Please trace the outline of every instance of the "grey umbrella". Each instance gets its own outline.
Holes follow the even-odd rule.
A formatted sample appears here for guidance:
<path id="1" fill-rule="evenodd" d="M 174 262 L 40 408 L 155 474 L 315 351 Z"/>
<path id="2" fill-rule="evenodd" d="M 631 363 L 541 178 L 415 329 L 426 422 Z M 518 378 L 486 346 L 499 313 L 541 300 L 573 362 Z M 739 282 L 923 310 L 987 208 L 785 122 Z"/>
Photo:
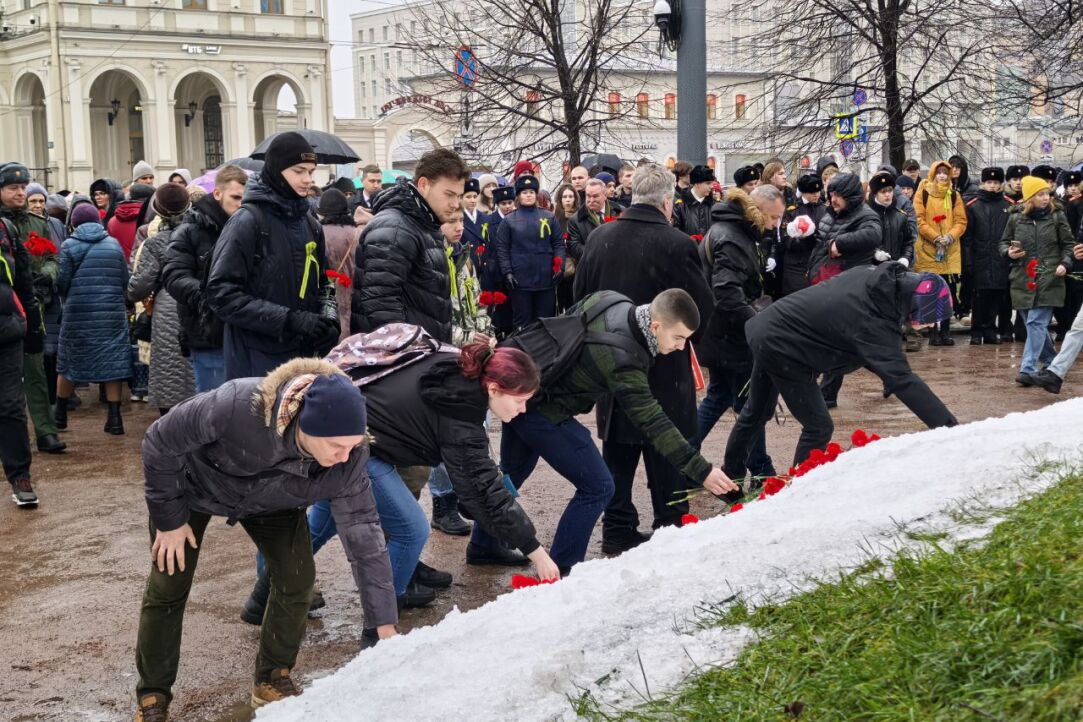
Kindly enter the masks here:
<path id="1" fill-rule="evenodd" d="M 598 165 L 616 175 L 625 162 L 614 154 L 598 153 L 596 154 L 587 154 L 582 157 L 582 165 L 589 170 L 593 165 Z"/>
<path id="2" fill-rule="evenodd" d="M 326 132 L 305 128 L 295 130 L 315 149 L 318 164 L 345 164 L 359 161 L 360 157 L 344 142 L 335 135 Z M 250 158 L 261 160 L 265 159 L 266 152 L 273 139 L 279 134 L 275 134 L 263 140 L 250 155 Z"/>

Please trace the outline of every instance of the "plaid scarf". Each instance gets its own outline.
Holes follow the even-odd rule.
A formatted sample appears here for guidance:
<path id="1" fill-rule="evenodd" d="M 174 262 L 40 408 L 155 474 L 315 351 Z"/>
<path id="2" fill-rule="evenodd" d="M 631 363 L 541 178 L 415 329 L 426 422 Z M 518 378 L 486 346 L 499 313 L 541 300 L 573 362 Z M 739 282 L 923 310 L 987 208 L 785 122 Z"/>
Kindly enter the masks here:
<path id="1" fill-rule="evenodd" d="M 283 436 L 288 426 L 293 420 L 303 405 L 304 395 L 308 388 L 316 378 L 316 374 L 303 374 L 287 382 L 283 389 L 281 401 L 275 421 L 275 429 L 279 436 Z"/>

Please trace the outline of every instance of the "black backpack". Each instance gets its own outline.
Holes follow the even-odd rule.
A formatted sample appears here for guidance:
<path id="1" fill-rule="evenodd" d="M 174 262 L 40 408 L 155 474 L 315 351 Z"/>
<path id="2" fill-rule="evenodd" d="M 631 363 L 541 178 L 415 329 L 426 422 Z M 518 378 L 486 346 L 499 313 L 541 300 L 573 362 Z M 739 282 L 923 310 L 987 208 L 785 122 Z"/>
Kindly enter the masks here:
<path id="1" fill-rule="evenodd" d="M 626 297 L 613 291 L 602 291 L 598 302 L 588 310 L 578 314 L 539 319 L 508 337 L 501 345 L 516 348 L 523 351 L 531 357 L 540 369 L 542 387 L 550 385 L 566 373 L 577 363 L 585 345 L 589 343 L 608 345 L 622 350 L 629 354 L 645 372 L 650 367 L 650 358 L 646 349 L 629 337 L 613 332 L 590 331 L 587 326 L 615 305 L 634 303 Z"/>

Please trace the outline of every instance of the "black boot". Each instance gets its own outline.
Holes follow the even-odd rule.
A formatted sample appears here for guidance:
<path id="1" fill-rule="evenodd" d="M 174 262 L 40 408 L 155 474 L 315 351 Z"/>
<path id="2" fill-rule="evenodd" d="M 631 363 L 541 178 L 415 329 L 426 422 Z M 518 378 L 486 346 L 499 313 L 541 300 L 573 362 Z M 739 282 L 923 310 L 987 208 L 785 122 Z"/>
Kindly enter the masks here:
<path id="1" fill-rule="evenodd" d="M 603 529 L 602 550 L 604 554 L 620 554 L 633 548 L 647 541 L 651 538 L 651 534 L 641 532 L 637 529 L 631 528 L 630 529 L 612 530 L 607 534 Z"/>
<path id="2" fill-rule="evenodd" d="M 55 421 L 57 428 L 62 430 L 67 429 L 68 423 L 68 399 L 66 398 L 58 397 L 56 403 L 54 411 L 55 417 Z"/>
<path id="3" fill-rule="evenodd" d="M 363 650 L 373 647 L 379 642 L 378 631 L 374 628 L 363 628 L 361 638 L 361 644 L 360 649 Z"/>
<path id="4" fill-rule="evenodd" d="M 108 402 L 108 415 L 104 430 L 107 433 L 114 435 L 122 435 L 125 433 L 122 420 L 119 402 Z"/>
<path id="5" fill-rule="evenodd" d="M 66 444 L 58 438 L 57 434 L 48 434 L 37 439 L 37 447 L 41 452 L 53 454 L 58 454 L 63 452 L 66 448 Z"/>
<path id="6" fill-rule="evenodd" d="M 270 591 L 269 574 L 266 567 L 258 577 L 250 596 L 244 605 L 240 618 L 247 623 L 258 626 L 262 624 L 264 614 Z"/>
<path id="7" fill-rule="evenodd" d="M 397 601 L 399 609 L 406 608 L 416 608 L 426 606 L 434 601 L 435 597 L 435 593 L 432 588 L 419 584 L 415 581 L 411 581 L 402 596 L 397 597 Z"/>
<path id="8" fill-rule="evenodd" d="M 435 569 L 419 561 L 416 566 L 414 574 L 410 581 L 430 588 L 448 588 L 452 585 L 453 578 L 450 573 Z"/>
<path id="9" fill-rule="evenodd" d="M 517 550 L 513 549 L 502 544 L 491 548 L 482 547 L 471 542 L 467 548 L 467 564 L 472 565 L 524 566 L 529 564 L 529 559 Z"/>
<path id="10" fill-rule="evenodd" d="M 465 536 L 471 533 L 471 525 L 459 514 L 457 496 L 453 493 L 445 496 L 433 496 L 433 503 L 431 527 L 452 536 Z"/>

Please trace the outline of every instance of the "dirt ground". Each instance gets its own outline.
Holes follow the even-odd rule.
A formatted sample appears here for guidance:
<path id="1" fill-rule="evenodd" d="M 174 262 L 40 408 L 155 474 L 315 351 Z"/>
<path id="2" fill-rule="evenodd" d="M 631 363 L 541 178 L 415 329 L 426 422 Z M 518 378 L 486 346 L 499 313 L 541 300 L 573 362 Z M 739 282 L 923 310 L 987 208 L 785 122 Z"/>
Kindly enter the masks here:
<path id="1" fill-rule="evenodd" d="M 42 504 L 36 511 L 19 510 L 11 502 L 0 503 L 0 665 L 0 720 L 130 720 L 134 702 L 134 649 L 140 600 L 150 558 L 139 449 L 143 431 L 158 414 L 143 404 L 125 404 L 127 436 L 115 437 L 102 433 L 105 411 L 94 389 L 82 392 L 84 406 L 71 414 L 67 453 L 59 457 L 34 453 L 33 476 Z M 245 721 L 258 631 L 237 617 L 254 579 L 254 547 L 240 527 L 229 528 L 223 520 L 214 520 L 207 531 L 195 583 L 188 605 L 180 673 L 171 710 L 175 719 L 193 722 Z M 913 366 L 962 422 L 1040 407 L 1083 392 L 1083 382 L 1067 382 L 1060 397 L 1013 384 L 1023 345 L 970 347 L 961 333 L 954 348 L 927 348 L 909 357 Z M 332 542 L 317 558 L 318 584 L 329 604 L 310 624 L 295 674 L 302 683 L 333 672 L 357 653 L 361 621 L 360 605 L 341 545 Z M 471 610 L 508 591 L 512 570 L 468 567 L 464 563 L 466 540 L 435 532 L 422 558 L 433 566 L 453 572 L 456 583 L 428 609 L 404 612 L 401 631 L 439 622 L 453 607 Z M 863 370 L 846 379 L 834 417 L 839 441 L 857 427 L 886 436 L 919 430 L 923 425 L 896 399 L 882 399 L 880 380 Z M 521 501 L 534 520 L 543 543 L 548 543 L 572 487 L 542 463 L 525 487 Z M 792 419 L 768 428 L 768 447 L 780 471 L 789 465 L 799 430 Z M 709 460 L 718 462 L 733 418 L 725 417 L 703 447 Z M 636 489 L 644 529 L 650 524 L 650 508 L 642 467 Z M 719 503 L 699 497 L 692 508 L 703 517 L 717 512 Z M 915 459 L 914 474 L 951 474 L 951 469 L 928 469 Z M 602 555 L 597 530 L 589 555 Z"/>

